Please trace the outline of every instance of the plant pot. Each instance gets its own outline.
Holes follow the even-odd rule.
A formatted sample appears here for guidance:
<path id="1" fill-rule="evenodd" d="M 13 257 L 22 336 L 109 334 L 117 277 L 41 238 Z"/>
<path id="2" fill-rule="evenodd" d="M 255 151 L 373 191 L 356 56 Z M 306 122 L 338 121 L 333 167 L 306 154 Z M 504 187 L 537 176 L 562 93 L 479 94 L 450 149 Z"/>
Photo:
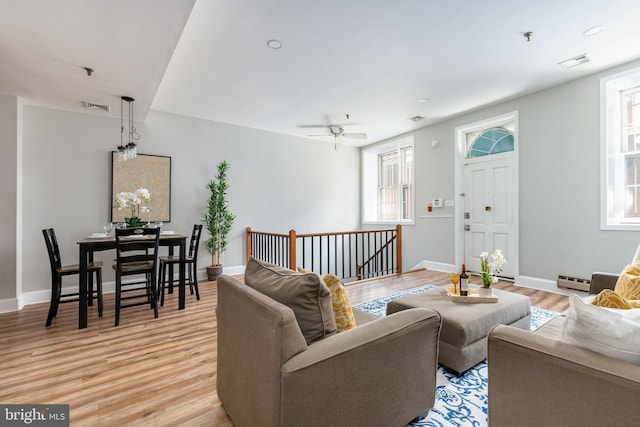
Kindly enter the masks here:
<path id="1" fill-rule="evenodd" d="M 488 287 L 480 287 L 479 290 L 479 296 L 482 297 L 492 297 L 493 295 L 492 288 Z"/>
<path id="2" fill-rule="evenodd" d="M 147 225 L 148 223 L 147 221 L 143 221 L 138 217 L 126 217 L 125 219 L 126 227 L 129 228 L 141 228 Z"/>
<path id="3" fill-rule="evenodd" d="M 209 265 L 211 266 L 207 266 L 207 276 L 209 281 L 213 281 L 218 279 L 217 278 L 221 275 L 222 275 L 223 270 L 223 266 L 221 265 Z"/>

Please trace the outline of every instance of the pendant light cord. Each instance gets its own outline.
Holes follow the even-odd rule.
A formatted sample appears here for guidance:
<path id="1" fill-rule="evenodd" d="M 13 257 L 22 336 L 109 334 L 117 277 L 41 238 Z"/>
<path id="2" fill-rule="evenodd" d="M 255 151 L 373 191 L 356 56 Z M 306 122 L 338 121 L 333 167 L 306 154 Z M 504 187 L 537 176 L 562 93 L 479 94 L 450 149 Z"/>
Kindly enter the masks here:
<path id="1" fill-rule="evenodd" d="M 129 102 L 130 121 L 129 138 L 129 142 L 132 143 L 139 140 L 139 135 L 137 132 L 133 122 L 133 102 Z"/>
<path id="2" fill-rule="evenodd" d="M 121 98 L 121 142 L 120 146 L 123 147 L 123 136 L 124 132 L 123 115 L 123 98 Z"/>

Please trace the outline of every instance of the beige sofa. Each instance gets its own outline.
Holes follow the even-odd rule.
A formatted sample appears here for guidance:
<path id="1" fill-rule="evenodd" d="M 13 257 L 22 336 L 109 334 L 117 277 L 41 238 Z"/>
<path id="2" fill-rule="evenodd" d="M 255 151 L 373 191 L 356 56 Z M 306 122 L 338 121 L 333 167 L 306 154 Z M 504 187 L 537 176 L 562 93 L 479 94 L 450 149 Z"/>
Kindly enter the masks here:
<path id="1" fill-rule="evenodd" d="M 576 426 L 631 426 L 640 424 L 640 406 L 637 401 L 640 394 L 640 366 L 629 363 L 560 341 L 565 318 L 560 316 L 553 319 L 534 332 L 530 332 L 502 325 L 493 328 L 488 335 L 488 359 L 489 393 L 488 418 L 491 427 L 534 426 L 557 427 Z M 614 288 L 617 276 L 604 273 L 593 273 L 590 293 L 597 293 L 606 288 Z"/>
<path id="2" fill-rule="evenodd" d="M 396 426 L 402 426 L 430 409 L 434 405 L 440 319 L 436 312 L 426 309 L 411 309 L 380 319 L 355 309 L 357 327 L 325 338 L 307 345 L 292 310 L 232 277 L 222 275 L 218 280 L 218 302 L 216 311 L 218 327 L 217 345 L 217 394 L 235 426 Z"/>

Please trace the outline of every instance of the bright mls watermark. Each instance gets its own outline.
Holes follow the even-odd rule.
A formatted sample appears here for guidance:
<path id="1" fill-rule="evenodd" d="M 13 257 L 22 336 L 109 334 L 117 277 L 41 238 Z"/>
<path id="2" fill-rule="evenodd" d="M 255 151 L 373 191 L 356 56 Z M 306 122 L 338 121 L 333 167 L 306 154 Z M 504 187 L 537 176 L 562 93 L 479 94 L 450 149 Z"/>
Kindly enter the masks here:
<path id="1" fill-rule="evenodd" d="M 60 427 L 69 427 L 69 404 L 33 405 L 0 404 L 0 426 L 19 426 Z"/>

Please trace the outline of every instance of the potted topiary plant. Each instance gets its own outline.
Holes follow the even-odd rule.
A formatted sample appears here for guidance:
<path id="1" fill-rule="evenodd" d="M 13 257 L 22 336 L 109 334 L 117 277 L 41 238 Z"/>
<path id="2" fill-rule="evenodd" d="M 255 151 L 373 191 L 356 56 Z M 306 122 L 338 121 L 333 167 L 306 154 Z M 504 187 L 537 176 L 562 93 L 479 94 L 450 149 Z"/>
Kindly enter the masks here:
<path id="1" fill-rule="evenodd" d="M 212 255 L 212 265 L 207 267 L 207 272 L 208 280 L 216 280 L 222 273 L 221 256 L 227 247 L 228 243 L 228 237 L 235 217 L 229 210 L 227 196 L 227 191 L 229 187 L 227 180 L 227 171 L 230 165 L 225 161 L 218 163 L 216 177 L 207 184 L 210 194 L 208 201 L 208 207 L 203 216 L 203 223 L 211 237 L 205 242 L 208 250 Z"/>

